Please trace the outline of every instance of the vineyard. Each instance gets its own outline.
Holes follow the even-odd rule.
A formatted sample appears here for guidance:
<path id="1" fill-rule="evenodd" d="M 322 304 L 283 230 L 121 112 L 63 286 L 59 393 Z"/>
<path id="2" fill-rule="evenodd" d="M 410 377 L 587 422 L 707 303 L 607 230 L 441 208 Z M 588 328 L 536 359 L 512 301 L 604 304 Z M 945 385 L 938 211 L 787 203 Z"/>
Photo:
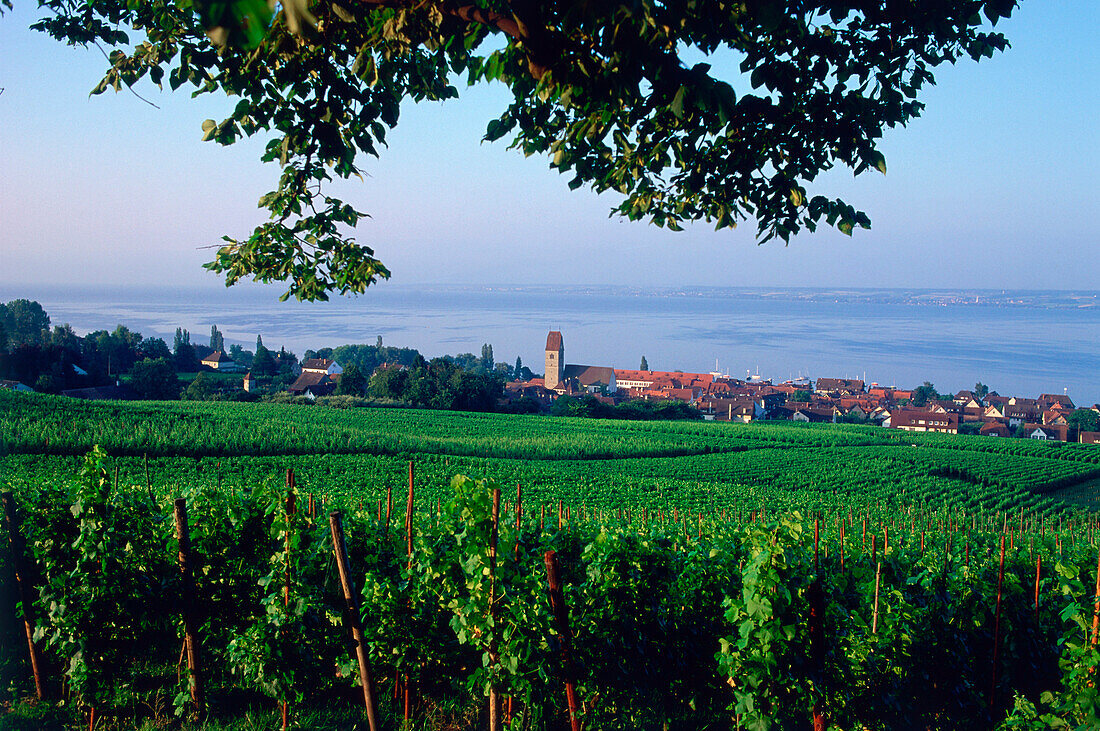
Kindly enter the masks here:
<path id="1" fill-rule="evenodd" d="M 1095 728 L 1100 724 L 1098 526 L 1094 515 L 1077 507 L 1100 482 L 1100 467 L 1088 447 L 906 434 L 858 427 L 597 421 L 414 411 L 204 403 L 104 404 L 0 393 L 0 490 L 7 490 L 0 547 L 1 728 L 44 728 L 698 729 Z"/>

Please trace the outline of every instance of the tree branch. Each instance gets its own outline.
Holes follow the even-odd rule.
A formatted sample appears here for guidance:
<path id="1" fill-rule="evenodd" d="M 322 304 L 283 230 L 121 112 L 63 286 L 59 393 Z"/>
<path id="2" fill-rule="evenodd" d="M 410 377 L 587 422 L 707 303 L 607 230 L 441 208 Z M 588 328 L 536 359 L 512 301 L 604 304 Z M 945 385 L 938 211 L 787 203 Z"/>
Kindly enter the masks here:
<path id="1" fill-rule="evenodd" d="M 516 41 L 522 43 L 527 53 L 529 73 L 536 79 L 540 79 L 550 68 L 549 61 L 555 56 L 560 54 L 560 47 L 552 51 L 545 24 L 538 16 L 537 5 L 529 0 L 514 0 L 510 3 L 514 14 L 509 15 L 470 4 L 458 5 L 446 2 L 440 3 L 439 9 L 442 13 L 469 23 L 477 23 L 495 28 Z M 387 8 L 417 8 L 425 3 L 414 0 L 361 0 L 364 4 Z"/>

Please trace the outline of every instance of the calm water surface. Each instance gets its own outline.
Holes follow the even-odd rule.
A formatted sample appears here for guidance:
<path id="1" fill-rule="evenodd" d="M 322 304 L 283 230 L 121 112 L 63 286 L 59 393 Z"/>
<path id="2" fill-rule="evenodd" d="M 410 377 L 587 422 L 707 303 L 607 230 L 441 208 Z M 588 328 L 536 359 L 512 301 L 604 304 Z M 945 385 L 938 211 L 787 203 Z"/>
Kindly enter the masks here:
<path id="1" fill-rule="evenodd" d="M 284 346 L 300 354 L 306 349 L 350 343 L 374 343 L 379 335 L 387 345 L 415 347 L 428 356 L 480 351 L 482 343 L 492 343 L 496 360 L 513 362 L 518 354 L 534 371 L 542 371 L 542 350 L 548 329 L 563 331 L 567 362 L 637 368 L 643 354 L 653 369 L 700 371 L 720 370 L 741 378 L 750 372 L 781 380 L 797 375 L 863 378 L 885 384 L 913 387 L 928 379 L 941 391 L 955 391 L 981 381 L 1004 394 L 1034 395 L 1066 390 L 1078 405 L 1100 402 L 1100 308 L 1054 308 L 963 305 L 941 306 L 804 301 L 793 298 L 762 298 L 732 289 L 693 294 L 600 288 L 468 288 L 441 286 L 402 286 L 387 283 L 367 295 L 324 303 L 277 302 L 277 290 L 255 288 L 192 290 L 13 288 L 0 286 L 0 302 L 22 296 L 42 302 L 54 324 L 69 322 L 80 334 L 122 323 L 146 336 L 160 336 L 170 344 L 176 327 L 188 328 L 194 342 L 207 342 L 211 325 L 216 323 L 229 343 L 238 342 L 251 350 L 259 333 L 268 347 Z"/>

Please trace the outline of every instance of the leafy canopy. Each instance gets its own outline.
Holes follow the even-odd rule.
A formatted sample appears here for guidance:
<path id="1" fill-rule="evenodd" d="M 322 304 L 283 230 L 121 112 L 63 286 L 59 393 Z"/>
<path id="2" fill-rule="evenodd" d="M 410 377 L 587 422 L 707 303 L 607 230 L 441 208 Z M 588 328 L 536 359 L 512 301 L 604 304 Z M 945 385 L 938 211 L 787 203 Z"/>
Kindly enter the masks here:
<path id="1" fill-rule="evenodd" d="M 459 96 L 458 83 L 502 82 L 513 92 L 512 102 L 487 124 L 485 140 L 505 139 L 526 155 L 547 155 L 552 168 L 570 176 L 569 186 L 616 191 L 623 197 L 613 212 L 678 230 L 685 221 L 705 220 L 722 229 L 754 217 L 761 242 L 816 228 L 822 220 L 847 234 L 870 223 L 867 216 L 841 200 L 806 192 L 818 175 L 841 163 L 858 173 L 887 166 L 876 146 L 885 129 L 905 124 L 923 109 L 917 97 L 938 65 L 968 56 L 976 60 L 1008 47 L 1004 36 L 986 29 L 1013 11 L 1017 0 L 639 0 L 633 3 L 513 0 L 284 0 L 274 13 L 265 0 L 40 0 L 49 14 L 33 26 L 69 43 L 108 45 L 111 67 L 92 93 L 129 86 L 146 76 L 158 85 L 193 88 L 195 95 L 221 91 L 239 100 L 228 119 L 203 123 L 204 138 L 224 145 L 257 133 L 270 136 L 262 159 L 282 166 L 277 188 L 259 200 L 271 217 L 243 240 L 227 237 L 207 269 L 224 274 L 229 285 L 244 277 L 290 283 L 286 296 L 325 300 L 328 292 L 357 293 L 390 273 L 370 248 L 348 236 L 364 213 L 323 191 L 325 181 L 359 175 L 361 154 L 376 155 L 398 120 L 402 100 L 440 100 Z M 707 60 L 732 56 L 740 67 L 723 78 Z"/>

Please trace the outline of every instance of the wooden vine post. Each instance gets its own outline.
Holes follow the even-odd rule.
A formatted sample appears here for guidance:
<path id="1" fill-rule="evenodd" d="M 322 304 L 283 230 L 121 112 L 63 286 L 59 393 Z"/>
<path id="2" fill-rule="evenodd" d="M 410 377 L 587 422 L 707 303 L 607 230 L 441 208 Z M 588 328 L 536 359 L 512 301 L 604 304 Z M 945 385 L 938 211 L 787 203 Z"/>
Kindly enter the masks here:
<path id="1" fill-rule="evenodd" d="M 571 731 L 580 731 L 581 727 L 578 715 L 578 703 L 576 691 L 576 681 L 571 652 L 571 632 L 568 617 L 568 611 L 562 589 L 560 563 L 555 552 L 551 550 L 544 553 L 544 561 L 547 571 L 551 608 L 559 634 L 563 672 Z"/>
<path id="2" fill-rule="evenodd" d="M 516 538 L 514 548 L 514 557 L 517 562 L 519 558 L 521 525 L 522 517 L 522 489 L 520 483 L 517 483 L 516 490 L 516 499 L 514 509 L 514 513 L 516 534 Z"/>
<path id="3" fill-rule="evenodd" d="M 202 714 L 204 704 L 197 624 L 194 596 L 194 557 L 191 551 L 186 503 L 184 497 L 174 501 L 174 513 L 176 536 L 178 543 L 178 558 L 182 589 L 182 607 L 185 635 L 185 647 L 188 665 L 190 694 L 195 716 Z"/>
<path id="4" fill-rule="evenodd" d="M 1098 554 L 1097 575 L 1094 605 L 1094 612 L 1092 628 L 1091 646 L 1095 646 L 1100 638 L 1100 554 Z"/>
<path id="5" fill-rule="evenodd" d="M 291 583 L 291 573 L 290 556 L 291 540 L 289 527 L 290 519 L 294 515 L 296 510 L 295 503 L 295 477 L 292 469 L 286 469 L 286 481 L 287 497 L 285 511 L 288 527 L 285 539 L 285 551 L 284 560 L 285 564 L 284 591 L 284 606 L 289 605 L 289 599 Z"/>
<path id="6" fill-rule="evenodd" d="M 819 576 L 807 588 L 807 597 L 809 605 L 810 655 L 816 672 L 823 673 L 825 664 L 825 631 L 824 626 L 825 604 L 825 596 Z M 814 731 L 825 731 L 827 725 L 822 710 L 820 700 L 815 700 L 812 709 Z"/>
<path id="7" fill-rule="evenodd" d="M 0 496 L 3 505 L 5 522 L 9 538 L 23 618 L 23 623 L 35 686 L 37 700 L 44 700 L 46 695 L 44 677 L 44 664 L 40 648 L 34 640 L 33 602 L 34 584 L 29 568 L 25 562 L 25 542 L 22 536 L 13 493 L 5 490 Z"/>
<path id="8" fill-rule="evenodd" d="M 414 465 L 411 459 L 408 463 L 408 490 L 405 521 L 407 557 L 407 571 L 411 572 L 412 566 L 413 540 L 414 479 Z M 411 719 L 411 709 L 412 701 L 409 683 L 409 676 L 405 673 L 402 684 L 403 696 L 403 712 L 404 720 L 407 724 Z"/>
<path id="9" fill-rule="evenodd" d="M 385 516 L 385 524 L 387 532 L 388 532 L 391 526 L 393 504 L 392 485 L 387 485 L 386 509 Z"/>
<path id="10" fill-rule="evenodd" d="M 491 665 L 496 665 L 499 661 L 499 654 L 496 643 L 496 605 L 497 601 L 496 588 L 497 547 L 498 543 L 501 490 L 497 488 L 493 490 L 492 503 L 491 526 L 489 552 L 489 565 L 490 589 L 489 608 L 491 624 L 489 640 L 489 653 Z M 501 725 L 501 706 L 499 692 L 495 684 L 491 682 L 489 689 L 489 731 L 500 731 Z"/>
<path id="11" fill-rule="evenodd" d="M 880 588 L 881 566 L 881 562 L 877 562 L 876 568 L 873 612 L 872 625 L 872 634 L 877 634 L 877 626 Z"/>
<path id="12" fill-rule="evenodd" d="M 289 606 L 292 576 L 291 569 L 291 518 L 296 513 L 295 496 L 296 486 L 294 471 L 288 467 L 285 480 L 287 495 L 285 508 L 286 526 L 284 561 L 284 608 Z M 288 702 L 284 700 L 280 703 L 281 721 L 281 728 L 285 731 L 288 727 L 289 721 Z"/>
<path id="13" fill-rule="evenodd" d="M 1036 622 L 1038 622 L 1039 616 L 1040 583 L 1042 558 L 1040 554 L 1036 554 L 1036 566 L 1034 590 L 1034 613 Z"/>
<path id="14" fill-rule="evenodd" d="M 999 639 L 999 631 L 1004 572 L 1005 544 L 1005 537 L 1002 532 L 1000 543 L 1000 561 L 995 613 L 995 623 L 993 639 L 992 677 L 989 700 L 990 709 L 994 706 L 997 678 Z"/>
<path id="15" fill-rule="evenodd" d="M 345 603 L 355 645 L 365 706 L 371 731 L 379 731 L 380 728 L 373 682 L 370 673 L 357 597 L 351 577 L 351 573 L 342 523 L 342 512 L 337 510 L 330 513 L 330 528 L 332 536 L 335 556 Z"/>
<path id="16" fill-rule="evenodd" d="M 414 499 L 414 466 L 412 461 L 408 461 L 408 490 L 405 521 L 406 540 L 408 563 L 408 568 L 411 569 L 411 564 L 413 537 L 412 527 L 413 521 Z"/>

